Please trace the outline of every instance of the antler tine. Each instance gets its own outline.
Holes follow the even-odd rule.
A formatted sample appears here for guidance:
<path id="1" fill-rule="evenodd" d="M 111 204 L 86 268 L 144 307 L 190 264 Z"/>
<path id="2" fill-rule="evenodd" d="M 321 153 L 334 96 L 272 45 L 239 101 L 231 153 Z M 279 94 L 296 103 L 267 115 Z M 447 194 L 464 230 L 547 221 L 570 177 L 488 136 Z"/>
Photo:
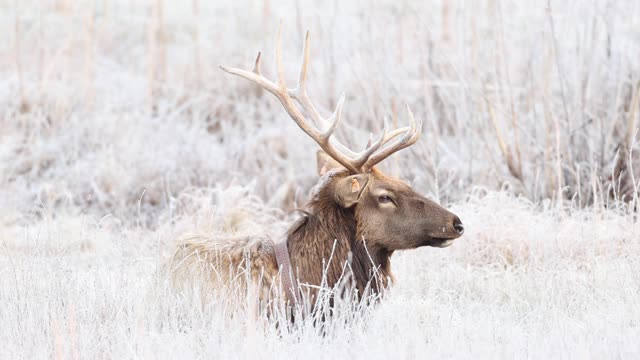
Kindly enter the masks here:
<path id="1" fill-rule="evenodd" d="M 412 142 L 411 144 L 415 143 L 420 137 L 422 133 L 423 125 L 423 121 L 421 118 L 415 127 L 415 130 L 411 140 Z M 411 122 L 411 123 L 415 124 L 415 120 L 410 108 L 408 104 L 406 104 L 406 109 Z"/>
<path id="2" fill-rule="evenodd" d="M 401 134 L 403 135 L 399 140 L 369 157 L 362 167 L 363 171 L 368 171 L 374 166 L 394 153 L 415 143 L 419 139 L 422 132 L 422 119 L 417 125 L 413 115 L 408 105 L 405 105 L 410 122 L 410 126 L 407 128 L 398 129 L 393 131 L 393 137 L 388 136 L 385 143 L 389 141 L 394 137 Z M 402 133 L 396 130 L 408 129 Z"/>
<path id="3" fill-rule="evenodd" d="M 334 132 L 337 125 L 321 116 L 309 98 L 307 92 L 306 85 L 308 73 L 308 68 L 310 56 L 310 33 L 308 29 L 305 34 L 301 63 L 297 87 L 294 89 L 288 89 L 289 96 L 297 101 L 301 105 L 304 110 L 312 119 L 315 124 L 321 128 L 329 129 L 333 126 Z M 357 153 L 351 150 L 334 138 L 330 139 L 331 145 L 336 147 L 338 151 L 351 158 L 357 157 Z M 341 96 L 342 101 L 344 101 L 344 93 Z"/>
<path id="4" fill-rule="evenodd" d="M 310 33 L 308 29 L 305 34 L 303 48 L 301 65 L 297 88 L 288 90 L 289 95 L 299 103 L 317 126 L 327 129 L 331 128 L 333 124 L 335 132 L 335 125 L 320 115 L 313 104 L 310 100 L 307 93 L 306 85 L 310 55 Z M 358 156 L 358 154 L 345 146 L 334 138 L 330 138 L 331 145 L 335 146 L 337 150 L 350 158 L 354 158 Z M 344 93 L 343 93 L 338 103 L 342 100 L 343 102 Z"/>
<path id="5" fill-rule="evenodd" d="M 385 144 L 397 136 L 407 132 L 409 129 L 410 131 L 410 127 L 403 127 L 401 128 L 395 129 L 388 134 L 386 139 L 385 140 Z"/>
<path id="6" fill-rule="evenodd" d="M 383 131 L 382 133 L 375 142 L 373 142 L 371 136 L 366 148 L 362 151 L 360 153 L 356 154 L 357 158 L 354 162 L 358 168 L 362 168 L 362 166 L 366 163 L 370 156 L 382 146 L 385 142 L 390 139 L 387 139 L 388 125 L 388 121 L 386 117 L 384 117 L 383 122 L 384 120 Z"/>
<path id="7" fill-rule="evenodd" d="M 261 56 L 261 52 L 258 52 L 254 65 L 252 72 L 257 75 L 261 75 L 260 68 Z"/>
<path id="8" fill-rule="evenodd" d="M 327 121 L 327 120 L 322 117 L 311 102 L 307 94 L 306 85 L 310 52 L 309 47 L 309 31 L 307 31 L 305 37 L 302 56 L 302 63 L 299 75 L 297 88 L 288 90 L 289 96 L 296 100 L 302 106 L 305 111 L 312 119 L 317 126 L 326 128 L 331 125 Z M 343 146 L 343 148 L 347 148 Z"/>
<path id="9" fill-rule="evenodd" d="M 282 50 L 281 41 L 282 23 L 280 23 L 278 27 L 276 43 L 276 50 L 275 54 L 276 62 L 276 76 L 277 74 L 276 82 L 278 86 L 286 92 L 286 84 L 282 62 Z"/>
<path id="10" fill-rule="evenodd" d="M 341 118 L 342 108 L 344 104 L 345 99 L 345 95 L 343 92 L 330 119 L 329 124 L 330 124 L 328 128 L 321 136 L 327 141 L 334 132 L 339 124 Z"/>
<path id="11" fill-rule="evenodd" d="M 231 68 L 223 66 L 219 66 L 222 70 L 228 73 L 242 77 L 255 83 L 259 85 L 279 98 L 281 97 L 282 93 L 278 86 L 263 76 L 258 74 L 253 71 L 248 71 L 240 69 L 235 68 Z M 255 61 L 259 64 L 259 59 Z"/>
<path id="12" fill-rule="evenodd" d="M 307 73 L 309 58 L 309 30 L 307 30 L 305 35 L 303 49 L 302 64 L 300 70 L 298 82 L 298 89 L 304 92 L 306 91 L 305 86 L 307 77 Z"/>

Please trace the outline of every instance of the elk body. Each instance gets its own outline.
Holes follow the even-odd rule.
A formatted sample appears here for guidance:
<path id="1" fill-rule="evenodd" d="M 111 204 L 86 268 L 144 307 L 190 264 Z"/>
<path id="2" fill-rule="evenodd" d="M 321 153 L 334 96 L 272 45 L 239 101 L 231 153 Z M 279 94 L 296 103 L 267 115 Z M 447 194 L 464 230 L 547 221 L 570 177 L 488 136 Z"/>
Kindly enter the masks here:
<path id="1" fill-rule="evenodd" d="M 321 147 L 318 153 L 318 171 L 322 178 L 303 216 L 291 226 L 281 239 L 241 235 L 231 236 L 190 235 L 182 238 L 169 266 L 174 284 L 193 284 L 193 272 L 205 275 L 196 279 L 204 292 L 215 291 L 229 292 L 228 283 L 239 280 L 245 287 L 255 289 L 256 299 L 265 304 L 274 296 L 281 296 L 291 302 L 298 301 L 298 295 L 305 294 L 312 303 L 319 287 L 333 288 L 346 276 L 359 296 L 379 292 L 393 281 L 389 260 L 395 251 L 427 246 L 446 247 L 463 234 L 464 228 L 459 218 L 436 203 L 419 194 L 401 180 L 385 175 L 374 166 L 390 155 L 415 143 L 421 134 L 421 122 L 417 124 L 407 106 L 411 126 L 389 131 L 386 120 L 383 133 L 360 152 L 354 152 L 331 136 L 340 122 L 344 98 L 343 94 L 330 118 L 325 119 L 318 113 L 308 97 L 306 87 L 309 52 L 308 31 L 306 35 L 298 84 L 295 88 L 288 88 L 283 75 L 281 56 L 281 38 L 279 29 L 276 47 L 277 79 L 274 83 L 260 74 L 260 53 L 252 71 L 221 67 L 225 71 L 252 81 L 276 96 L 295 123 Z"/>

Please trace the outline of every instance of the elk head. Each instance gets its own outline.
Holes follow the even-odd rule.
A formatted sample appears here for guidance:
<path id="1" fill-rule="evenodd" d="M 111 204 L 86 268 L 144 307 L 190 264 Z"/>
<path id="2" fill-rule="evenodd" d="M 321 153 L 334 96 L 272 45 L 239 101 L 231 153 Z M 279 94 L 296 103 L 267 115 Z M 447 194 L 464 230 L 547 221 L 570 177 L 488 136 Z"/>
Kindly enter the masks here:
<path id="1" fill-rule="evenodd" d="M 386 118 L 382 134 L 376 140 L 370 139 L 365 149 L 359 152 L 352 151 L 332 136 L 340 121 L 345 98 L 342 94 L 332 115 L 328 118 L 323 118 L 311 102 L 306 92 L 307 71 L 309 60 L 309 32 L 306 33 L 301 67 L 297 87 L 287 88 L 282 66 L 281 43 L 281 28 L 279 28 L 276 44 L 276 82 L 269 80 L 260 73 L 261 53 L 257 56 L 253 70 L 249 71 L 221 66 L 224 71 L 250 80 L 276 96 L 295 123 L 323 149 L 318 152 L 318 167 L 320 175 L 331 176 L 322 192 L 329 195 L 333 204 L 352 211 L 356 220 L 356 233 L 358 238 L 366 239 L 367 245 L 391 251 L 425 246 L 446 247 L 463 234 L 464 228 L 459 218 L 436 203 L 419 194 L 408 185 L 400 180 L 383 174 L 374 166 L 392 154 L 413 144 L 418 140 L 422 131 L 422 121 L 417 124 L 408 106 L 406 108 L 410 126 L 389 131 Z M 300 105 L 302 110 L 293 101 Z"/>

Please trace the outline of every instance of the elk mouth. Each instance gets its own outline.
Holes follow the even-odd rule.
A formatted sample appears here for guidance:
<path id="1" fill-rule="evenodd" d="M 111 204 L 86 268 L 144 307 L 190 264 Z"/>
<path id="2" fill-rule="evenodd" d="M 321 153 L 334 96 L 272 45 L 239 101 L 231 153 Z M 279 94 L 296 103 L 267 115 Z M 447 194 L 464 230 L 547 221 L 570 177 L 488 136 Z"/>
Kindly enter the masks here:
<path id="1" fill-rule="evenodd" d="M 424 242 L 423 246 L 428 246 L 433 247 L 444 248 L 449 246 L 460 236 L 453 236 L 451 237 L 430 237 Z"/>

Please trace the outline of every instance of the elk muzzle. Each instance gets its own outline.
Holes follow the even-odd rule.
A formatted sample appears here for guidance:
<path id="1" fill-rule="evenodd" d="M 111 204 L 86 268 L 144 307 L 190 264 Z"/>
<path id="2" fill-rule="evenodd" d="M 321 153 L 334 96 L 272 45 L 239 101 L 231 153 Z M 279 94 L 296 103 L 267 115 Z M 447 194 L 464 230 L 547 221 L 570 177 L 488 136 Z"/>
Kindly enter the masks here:
<path id="1" fill-rule="evenodd" d="M 447 214 L 444 216 L 435 218 L 440 221 L 427 221 L 428 227 L 428 238 L 423 245 L 443 248 L 452 244 L 454 240 L 458 238 L 464 234 L 464 227 L 459 217 L 456 215 L 444 209 L 441 210 Z"/>

